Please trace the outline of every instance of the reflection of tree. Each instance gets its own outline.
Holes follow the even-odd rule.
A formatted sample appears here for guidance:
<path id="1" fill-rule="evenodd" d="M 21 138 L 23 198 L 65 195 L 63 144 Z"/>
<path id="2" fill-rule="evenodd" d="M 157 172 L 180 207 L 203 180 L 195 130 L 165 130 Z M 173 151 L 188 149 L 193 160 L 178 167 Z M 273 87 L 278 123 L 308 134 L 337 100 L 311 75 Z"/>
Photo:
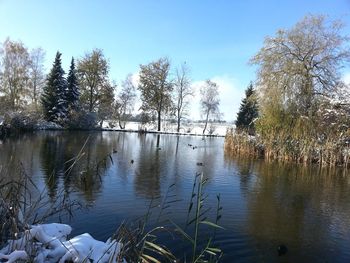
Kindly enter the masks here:
<path id="1" fill-rule="evenodd" d="M 45 136 L 43 139 L 40 152 L 41 158 L 42 166 L 45 176 L 45 182 L 48 189 L 48 193 L 51 198 L 55 198 L 58 184 L 58 179 L 60 175 L 63 175 L 64 171 L 64 147 L 63 138 L 60 136 Z"/>
<path id="2" fill-rule="evenodd" d="M 197 166 L 197 172 L 202 172 L 203 170 L 204 176 L 205 178 L 210 180 L 216 176 L 216 164 L 217 158 L 216 160 L 215 156 L 219 155 L 218 150 L 222 151 L 217 146 L 215 143 L 212 143 L 213 138 L 204 138 L 206 139 L 202 140 L 200 145 L 196 145 L 199 147 L 197 149 L 193 150 L 193 154 L 195 154 L 197 158 L 197 164 L 203 164 L 203 166 Z"/>
<path id="3" fill-rule="evenodd" d="M 72 187 L 77 189 L 82 192 L 87 200 L 90 201 L 96 200 L 94 194 L 98 192 L 101 186 L 101 177 L 108 168 L 110 164 L 108 157 L 111 151 L 109 148 L 109 142 L 103 138 L 102 134 L 93 134 L 82 136 L 75 132 L 71 132 L 56 134 L 58 133 L 49 134 L 44 137 L 41 148 L 41 161 L 43 169 L 45 173 L 45 181 L 48 188 L 50 196 L 54 198 L 58 183 L 60 177 L 63 179 L 63 186 L 68 193 Z M 83 144 L 85 146 L 82 150 Z"/>
<path id="4" fill-rule="evenodd" d="M 147 198 L 154 198 L 160 196 L 160 151 L 158 150 L 159 144 L 159 135 L 156 137 L 143 135 L 139 137 L 140 141 L 139 157 L 135 165 L 137 165 L 137 168 L 135 180 L 135 190 L 138 194 Z"/>
<path id="5" fill-rule="evenodd" d="M 236 172 L 236 169 L 238 173 L 237 176 L 239 176 L 240 186 L 241 191 L 243 195 L 247 195 L 251 182 L 252 184 L 253 172 L 253 168 L 254 160 L 252 160 L 248 158 L 238 158 L 234 159 L 230 158 L 229 159 L 227 155 L 225 155 L 225 159 L 234 164 L 235 170 Z"/>
<path id="6" fill-rule="evenodd" d="M 0 143 L 0 181 L 3 183 L 9 181 L 15 181 L 21 179 L 22 172 L 25 172 L 29 175 L 31 175 L 38 170 L 36 163 L 39 158 L 38 153 L 36 150 L 36 146 L 40 144 L 41 139 L 34 135 L 29 133 L 24 133 L 17 136 L 10 137 Z"/>
<path id="7" fill-rule="evenodd" d="M 75 145 L 76 145 L 75 153 L 77 154 L 80 150 L 82 146 L 86 142 L 83 153 L 76 166 L 75 171 L 72 176 L 74 179 L 74 186 L 82 192 L 88 201 L 93 201 L 96 199 L 95 194 L 99 192 L 102 184 L 102 177 L 111 164 L 109 157 L 112 151 L 111 146 L 113 146 L 102 133 L 92 133 L 87 137 L 78 137 L 79 138 Z M 77 139 L 77 135 L 73 137 Z"/>
<path id="8" fill-rule="evenodd" d="M 277 164 L 267 164 L 262 162 L 254 167 L 254 172 L 258 174 L 257 179 L 250 187 L 247 197 L 248 203 L 248 232 L 261 244 L 269 244 L 274 247 L 285 242 L 295 251 L 299 253 L 305 253 L 305 249 L 313 249 L 308 252 L 310 256 L 317 254 L 327 247 L 332 246 L 327 243 L 332 242 L 329 238 L 334 230 L 334 222 L 341 218 L 346 219 L 345 213 L 350 214 L 350 208 L 348 204 L 350 198 L 349 184 L 344 177 L 334 178 L 334 171 L 330 175 L 327 171 L 293 166 L 285 166 Z M 315 257 L 304 260 L 314 261 Z"/>

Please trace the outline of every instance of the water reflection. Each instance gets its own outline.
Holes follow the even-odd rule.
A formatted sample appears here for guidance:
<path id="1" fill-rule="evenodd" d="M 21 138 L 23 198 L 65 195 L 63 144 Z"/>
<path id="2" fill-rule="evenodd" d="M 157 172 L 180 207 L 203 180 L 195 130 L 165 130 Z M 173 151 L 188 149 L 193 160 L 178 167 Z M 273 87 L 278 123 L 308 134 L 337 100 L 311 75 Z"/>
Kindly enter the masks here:
<path id="1" fill-rule="evenodd" d="M 307 167 L 292 165 L 285 165 L 274 163 L 269 164 L 262 161 L 252 161 L 232 159 L 232 157 L 227 157 L 227 161 L 237 167 L 240 187 L 247 201 L 247 220 L 246 225 L 247 233 L 254 238 L 254 242 L 260 258 L 275 258 L 277 245 L 287 244 L 290 252 L 286 256 L 285 260 L 289 262 L 318 262 L 322 261 L 343 262 L 349 255 L 349 248 L 345 243 L 341 243 L 334 247 L 334 239 L 338 240 L 350 235 L 350 187 L 349 176 L 339 169 L 322 169 L 318 167 Z M 333 259 L 336 254 L 337 260 Z"/>
<path id="2" fill-rule="evenodd" d="M 77 136 L 73 133 L 63 133 L 45 133 L 41 141 L 40 156 L 41 166 L 49 196 L 52 198 L 56 197 L 59 183 L 62 182 L 64 189 L 67 193 L 71 191 L 78 191 L 82 193 L 86 201 L 92 202 L 96 199 L 95 195 L 99 193 L 102 183 L 102 177 L 111 164 L 109 157 L 111 153 L 109 142 L 103 138 L 103 134 L 97 133 L 86 134 L 85 136 Z"/>
<path id="3" fill-rule="evenodd" d="M 56 198 L 59 177 L 64 175 L 65 167 L 65 160 L 64 156 L 65 148 L 65 144 L 64 139 L 59 136 L 53 137 L 55 136 L 44 136 L 40 149 L 40 157 L 42 167 L 44 171 L 45 177 L 44 176 L 45 181 L 48 191 L 49 196 L 52 198 Z"/>
<path id="4" fill-rule="evenodd" d="M 160 196 L 160 161 L 161 149 L 159 149 L 160 145 L 160 137 L 158 134 L 156 141 L 151 137 L 144 134 L 140 134 L 138 138 L 140 146 L 138 159 L 134 164 L 137 168 L 135 172 L 135 179 L 134 183 L 135 191 L 137 194 L 147 198 L 156 198 Z"/>
<path id="5" fill-rule="evenodd" d="M 146 134 L 108 132 L 43 132 L 35 134 L 28 134 L 8 140 L 0 144 L 0 180 L 10 180 L 20 176 L 19 166 L 23 167 L 39 189 L 45 188 L 51 199 L 55 199 L 60 191 L 65 191 L 80 201 L 87 201 L 93 208 L 88 212 L 79 210 L 75 221 L 70 222 L 77 234 L 89 232 L 99 239 L 106 240 L 122 220 L 143 216 L 150 199 L 163 196 L 170 184 L 175 183 L 174 192 L 183 202 L 175 203 L 171 205 L 172 219 L 181 225 L 185 220 L 195 174 L 201 171 L 209 179 L 205 189 L 208 194 L 207 205 L 216 207 L 216 194 L 220 193 L 223 209 L 221 224 L 226 231 L 216 233 L 224 253 L 223 262 L 350 262 L 350 176 L 344 171 L 333 169 L 306 168 L 294 165 L 283 165 L 256 160 L 241 159 L 233 158 L 223 152 L 223 139 Z M 278 257 L 276 247 L 282 243 L 288 245 L 288 254 L 283 257 Z"/>

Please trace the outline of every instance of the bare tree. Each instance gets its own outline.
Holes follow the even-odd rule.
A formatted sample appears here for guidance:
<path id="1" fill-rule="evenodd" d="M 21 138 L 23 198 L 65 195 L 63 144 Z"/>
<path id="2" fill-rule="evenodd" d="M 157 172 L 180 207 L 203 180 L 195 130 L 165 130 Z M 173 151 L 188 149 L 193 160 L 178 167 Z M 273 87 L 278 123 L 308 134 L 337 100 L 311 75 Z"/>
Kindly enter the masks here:
<path id="1" fill-rule="evenodd" d="M 162 130 L 161 129 L 161 118 L 162 114 L 168 112 L 172 106 L 171 93 L 173 89 L 173 85 L 168 79 L 170 67 L 170 61 L 166 58 L 161 58 L 156 61 L 152 62 L 147 65 L 140 65 L 140 83 L 138 87 L 141 93 L 141 97 L 142 103 L 141 109 L 145 112 L 151 113 L 156 112 L 157 116 L 158 124 L 158 131 Z"/>
<path id="2" fill-rule="evenodd" d="M 192 95 L 193 97 L 193 90 L 191 85 L 191 81 L 189 77 L 189 69 L 186 64 L 187 63 L 183 63 L 180 68 L 181 69 L 176 69 L 176 77 L 174 85 L 174 100 L 176 104 L 175 106 L 177 121 L 177 132 L 181 131 L 180 130 L 180 125 L 182 118 L 188 114 L 187 109 L 188 111 L 189 99 Z"/>
<path id="3" fill-rule="evenodd" d="M 11 41 L 10 39 L 6 39 L 3 45 L 1 60 L 0 64 L 1 66 L 0 73 L 1 71 L 0 79 L 1 83 L 0 90 L 4 95 L 10 106 L 14 110 L 16 110 L 25 103 L 25 98 L 28 94 L 28 87 L 30 58 L 27 48 L 20 42 Z"/>
<path id="4" fill-rule="evenodd" d="M 29 64 L 30 69 L 29 73 L 30 75 L 29 84 L 30 88 L 29 97 L 30 97 L 35 108 L 36 110 L 38 107 L 38 100 L 39 100 L 42 89 L 45 82 L 44 66 L 43 66 L 45 55 L 45 51 L 41 48 L 35 48 L 37 49 L 33 49 L 30 53 L 30 66 Z"/>
<path id="5" fill-rule="evenodd" d="M 201 112 L 205 117 L 205 126 L 203 130 L 203 134 L 205 133 L 207 126 L 208 121 L 210 116 L 217 117 L 221 116 L 220 115 L 219 108 L 220 101 L 218 89 L 218 85 L 214 82 L 210 80 L 206 80 L 205 84 L 201 87 L 200 91 L 201 97 L 200 104 L 201 108 Z"/>
<path id="6" fill-rule="evenodd" d="M 116 112 L 118 119 L 120 128 L 123 129 L 125 128 L 125 123 L 127 119 L 128 114 L 133 110 L 136 96 L 136 89 L 132 82 L 132 74 L 128 74 L 125 80 L 123 81 L 121 86 L 122 88 L 117 97 L 116 102 Z"/>

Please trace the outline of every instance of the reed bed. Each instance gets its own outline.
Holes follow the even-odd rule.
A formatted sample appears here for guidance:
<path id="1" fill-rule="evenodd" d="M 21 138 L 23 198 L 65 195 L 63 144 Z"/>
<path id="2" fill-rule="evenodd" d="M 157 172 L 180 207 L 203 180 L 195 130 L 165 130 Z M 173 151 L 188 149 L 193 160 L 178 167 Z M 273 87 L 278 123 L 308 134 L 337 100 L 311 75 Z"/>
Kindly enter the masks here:
<path id="1" fill-rule="evenodd" d="M 270 136 L 264 136 L 264 137 L 257 135 L 253 137 L 245 133 L 236 133 L 233 129 L 227 132 L 225 139 L 225 151 L 233 155 L 238 155 L 259 158 L 263 158 L 270 161 L 275 160 L 286 162 L 293 162 L 307 164 L 317 164 L 321 166 L 335 166 L 350 167 L 350 141 L 346 135 L 347 134 L 339 134 L 329 135 L 324 138 L 320 137 L 302 136 L 295 136 L 294 134 L 286 133 L 271 134 Z"/>

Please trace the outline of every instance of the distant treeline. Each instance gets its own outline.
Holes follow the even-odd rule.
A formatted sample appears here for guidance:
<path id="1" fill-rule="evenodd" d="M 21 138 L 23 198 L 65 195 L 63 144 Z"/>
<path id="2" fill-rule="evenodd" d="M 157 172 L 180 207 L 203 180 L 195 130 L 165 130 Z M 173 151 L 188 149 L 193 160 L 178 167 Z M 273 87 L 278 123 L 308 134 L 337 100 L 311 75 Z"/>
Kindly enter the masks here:
<path id="1" fill-rule="evenodd" d="M 110 77 L 110 65 L 108 60 L 101 49 L 94 49 L 78 59 L 76 64 L 73 57 L 67 77 L 61 63 L 61 53 L 57 52 L 54 62 L 49 74 L 45 75 L 43 63 L 46 52 L 41 48 L 30 50 L 20 41 L 12 41 L 8 37 L 0 47 L 0 117 L 5 116 L 6 122 L 11 122 L 14 115 L 26 116 L 29 123 L 39 120 L 45 120 L 69 128 L 92 128 L 106 120 L 118 120 L 121 129 L 125 128 L 125 122 L 129 120 L 132 114 L 137 97 L 136 88 L 140 94 L 141 106 L 138 110 L 142 113 L 134 118 L 144 122 L 156 121 L 160 131 L 162 119 L 170 119 L 176 121 L 178 132 L 181 127 L 181 121 L 186 118 L 191 100 L 195 94 L 190 77 L 190 70 L 187 64 L 183 63 L 180 67 L 172 69 L 168 58 L 161 58 L 140 67 L 138 76 L 128 75 L 119 88 Z M 218 85 L 208 79 L 202 86 L 200 90 L 201 105 L 200 109 L 205 122 L 220 118 Z M 206 132 L 207 124 L 202 132 Z"/>

